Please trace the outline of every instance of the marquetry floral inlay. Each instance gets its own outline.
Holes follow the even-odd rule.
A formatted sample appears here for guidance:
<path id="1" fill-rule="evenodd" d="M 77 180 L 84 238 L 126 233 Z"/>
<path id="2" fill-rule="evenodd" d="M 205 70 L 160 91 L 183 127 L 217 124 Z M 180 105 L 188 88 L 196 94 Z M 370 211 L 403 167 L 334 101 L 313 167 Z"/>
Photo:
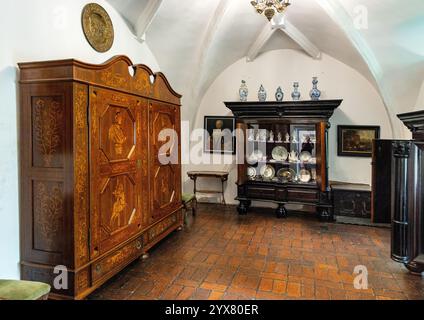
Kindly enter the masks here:
<path id="1" fill-rule="evenodd" d="M 128 83 L 125 78 L 121 75 L 117 73 L 113 73 L 113 72 L 109 70 L 102 73 L 100 77 L 101 77 L 101 81 L 105 84 L 109 86 L 116 87 L 122 87 L 127 88 L 128 84 Z"/>
<path id="2" fill-rule="evenodd" d="M 35 138 L 38 149 L 42 156 L 45 167 L 51 167 L 53 156 L 61 145 L 62 141 L 62 137 L 63 109 L 60 103 L 50 98 L 46 99 L 40 99 L 35 102 L 34 115 L 34 128 Z"/>
<path id="3" fill-rule="evenodd" d="M 63 194 L 59 184 L 49 188 L 44 182 L 38 182 L 35 186 L 35 201 L 36 219 L 37 227 L 50 249 L 57 246 L 56 241 L 60 237 L 63 215 Z"/>
<path id="4" fill-rule="evenodd" d="M 89 257 L 88 248 L 88 219 L 87 215 L 88 209 L 88 160 L 87 156 L 88 148 L 87 107 L 87 100 L 88 100 L 86 87 L 82 85 L 76 85 L 75 102 L 75 125 L 74 129 L 75 143 L 74 147 L 75 151 L 75 159 L 74 163 L 75 169 L 75 186 L 74 209 L 74 213 L 78 220 L 78 228 L 76 229 L 77 251 L 76 257 L 78 266 L 82 265 L 87 262 Z M 81 288 L 85 287 L 89 284 L 81 284 Z"/>

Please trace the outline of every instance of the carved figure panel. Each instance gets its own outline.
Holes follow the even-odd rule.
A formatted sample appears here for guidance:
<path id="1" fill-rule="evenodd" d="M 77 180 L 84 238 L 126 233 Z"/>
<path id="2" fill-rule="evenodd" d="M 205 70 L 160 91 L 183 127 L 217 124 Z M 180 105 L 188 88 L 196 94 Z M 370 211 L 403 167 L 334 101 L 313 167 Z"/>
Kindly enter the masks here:
<path id="1" fill-rule="evenodd" d="M 100 133 L 100 147 L 103 152 L 109 161 L 116 161 L 129 159 L 134 151 L 135 143 L 135 120 L 131 113 L 128 109 L 113 106 L 109 106 L 107 110 L 101 118 Z"/>
<path id="2" fill-rule="evenodd" d="M 64 131 L 65 127 L 64 120 L 64 106 L 62 96 L 55 96 L 53 97 L 34 97 L 32 100 L 32 128 L 33 132 L 32 151 L 33 167 L 54 168 L 63 168 Z"/>
<path id="3" fill-rule="evenodd" d="M 136 211 L 136 205 L 135 182 L 127 174 L 109 179 L 101 194 L 100 206 L 102 231 L 106 237 L 110 236 L 111 234 L 124 228 L 133 223 Z"/>

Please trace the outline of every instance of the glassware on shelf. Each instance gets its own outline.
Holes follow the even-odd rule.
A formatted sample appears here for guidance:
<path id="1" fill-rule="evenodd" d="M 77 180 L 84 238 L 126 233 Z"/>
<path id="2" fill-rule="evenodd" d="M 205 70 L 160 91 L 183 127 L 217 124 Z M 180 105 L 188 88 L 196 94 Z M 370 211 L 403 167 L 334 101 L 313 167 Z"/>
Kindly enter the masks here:
<path id="1" fill-rule="evenodd" d="M 246 159 L 249 164 L 254 164 L 263 159 L 264 156 L 262 151 L 260 150 L 255 150 L 249 156 L 248 155 Z"/>
<path id="2" fill-rule="evenodd" d="M 274 134 L 272 130 L 271 130 L 269 135 L 270 137 L 269 138 L 269 142 L 273 143 L 274 141 Z"/>
<path id="3" fill-rule="evenodd" d="M 254 141 L 255 137 L 254 133 L 254 129 L 248 129 L 248 141 Z"/>
<path id="4" fill-rule="evenodd" d="M 260 129 L 262 130 L 258 130 L 260 131 L 259 140 L 259 141 L 266 142 L 267 138 L 267 130 L 265 129 Z"/>
<path id="5" fill-rule="evenodd" d="M 317 175 L 316 169 L 314 168 L 312 168 L 311 171 L 311 179 L 314 181 L 316 181 Z"/>
<path id="6" fill-rule="evenodd" d="M 260 140 L 260 135 L 259 130 L 258 130 L 255 136 L 255 139 L 253 140 L 258 141 Z"/>

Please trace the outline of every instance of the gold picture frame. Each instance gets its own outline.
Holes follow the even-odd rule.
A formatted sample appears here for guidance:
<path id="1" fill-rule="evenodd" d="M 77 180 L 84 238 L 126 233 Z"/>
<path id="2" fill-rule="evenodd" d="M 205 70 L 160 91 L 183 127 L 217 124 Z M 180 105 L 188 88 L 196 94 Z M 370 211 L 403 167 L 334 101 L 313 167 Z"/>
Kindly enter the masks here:
<path id="1" fill-rule="evenodd" d="M 90 3 L 85 6 L 82 13 L 82 25 L 84 34 L 87 40 L 92 47 L 92 48 L 101 53 L 106 52 L 112 47 L 114 40 L 114 30 L 112 21 L 110 17 L 106 11 L 103 7 L 95 3 Z"/>
<path id="2" fill-rule="evenodd" d="M 380 126 L 363 126 L 343 125 L 339 125 L 338 128 L 338 156 L 353 157 L 372 157 L 372 150 L 373 140 L 380 138 Z"/>

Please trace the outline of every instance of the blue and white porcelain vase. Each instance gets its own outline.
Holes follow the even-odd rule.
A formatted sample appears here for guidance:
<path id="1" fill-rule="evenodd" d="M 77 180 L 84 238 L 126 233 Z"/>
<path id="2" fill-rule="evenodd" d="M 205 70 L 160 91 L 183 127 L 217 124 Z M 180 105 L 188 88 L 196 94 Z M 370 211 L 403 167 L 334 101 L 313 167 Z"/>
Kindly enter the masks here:
<path id="1" fill-rule="evenodd" d="M 293 100 L 296 101 L 300 100 L 301 94 L 298 90 L 299 86 L 299 83 L 298 82 L 294 82 L 293 87 L 294 87 L 294 91 L 292 92 L 292 96 L 291 94 Z"/>
<path id="2" fill-rule="evenodd" d="M 259 90 L 258 93 L 258 100 L 261 102 L 265 102 L 267 98 L 267 94 L 263 86 L 264 85 L 261 85 Z"/>
<path id="3" fill-rule="evenodd" d="M 242 82 L 241 86 L 239 90 L 240 101 L 242 102 L 246 102 L 247 100 L 248 95 L 249 91 L 247 85 L 246 86 L 246 81 L 242 80 Z"/>
<path id="4" fill-rule="evenodd" d="M 313 82 L 312 80 L 313 87 L 311 91 L 310 92 L 310 96 L 311 100 L 319 100 L 321 95 L 321 91 L 317 88 L 318 83 L 318 79 L 317 77 L 313 77 Z"/>
<path id="5" fill-rule="evenodd" d="M 284 94 L 280 86 L 279 88 L 278 86 L 275 96 L 277 102 L 282 102 L 284 97 Z"/>

